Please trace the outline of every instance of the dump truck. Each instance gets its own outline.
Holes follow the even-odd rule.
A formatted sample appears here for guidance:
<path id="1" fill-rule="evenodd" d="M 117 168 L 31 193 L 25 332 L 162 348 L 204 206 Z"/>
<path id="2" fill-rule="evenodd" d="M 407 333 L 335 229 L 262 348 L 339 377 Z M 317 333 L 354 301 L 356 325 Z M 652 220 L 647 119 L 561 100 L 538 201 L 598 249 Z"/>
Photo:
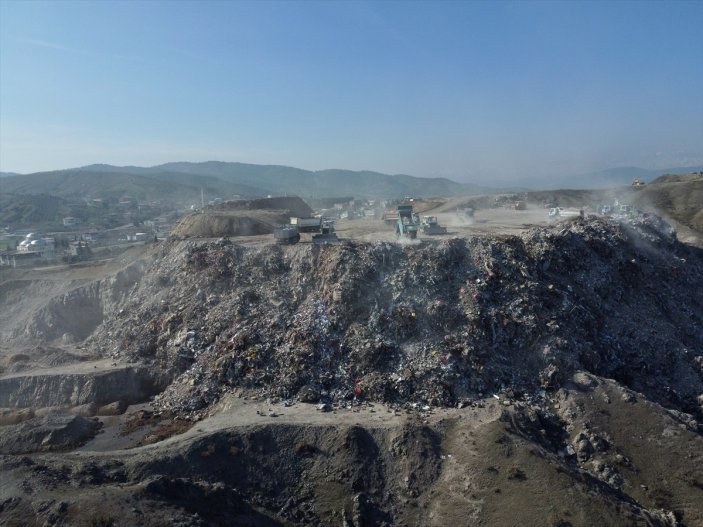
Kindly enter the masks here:
<path id="1" fill-rule="evenodd" d="M 446 227 L 440 226 L 436 216 L 423 216 L 421 222 L 421 226 L 423 234 L 432 235 L 438 235 L 447 233 Z"/>
<path id="2" fill-rule="evenodd" d="M 296 227 L 300 233 L 313 233 L 320 232 L 323 224 L 323 219 L 320 217 L 290 217 L 290 225 Z"/>
<path id="3" fill-rule="evenodd" d="M 400 205 L 397 207 L 398 213 L 398 218 L 396 222 L 395 229 L 397 237 L 405 237 L 411 239 L 415 239 L 417 236 L 418 227 L 415 221 L 412 205 Z"/>
<path id="4" fill-rule="evenodd" d="M 322 218 L 306 218 L 290 217 L 290 224 L 285 225 L 274 230 L 274 239 L 277 244 L 290 245 L 298 243 L 301 238 L 301 233 L 308 233 L 312 234 L 312 242 L 315 244 L 338 243 L 339 241 L 334 228 L 334 222 L 331 220 L 326 220 Z"/>
<path id="5" fill-rule="evenodd" d="M 577 210 L 571 209 L 567 209 L 560 207 L 555 207 L 550 209 L 548 215 L 549 219 L 553 220 L 567 218 L 571 218 L 579 216 L 583 217 L 584 213 L 583 209 Z"/>
<path id="6" fill-rule="evenodd" d="M 297 227 L 289 225 L 274 230 L 274 239 L 277 244 L 286 245 L 290 245 L 298 243 L 300 240 L 300 233 Z"/>

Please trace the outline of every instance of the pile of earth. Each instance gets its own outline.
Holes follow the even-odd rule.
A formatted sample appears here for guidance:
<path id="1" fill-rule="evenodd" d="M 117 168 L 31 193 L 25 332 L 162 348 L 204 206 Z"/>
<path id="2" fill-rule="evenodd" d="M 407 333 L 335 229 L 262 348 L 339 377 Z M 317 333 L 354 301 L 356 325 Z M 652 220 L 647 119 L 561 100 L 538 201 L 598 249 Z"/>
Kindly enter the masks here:
<path id="1" fill-rule="evenodd" d="M 291 216 L 296 217 L 307 217 L 312 214 L 312 210 L 302 199 L 295 197 L 281 197 L 250 200 L 231 201 L 209 207 L 204 210 L 185 217 L 174 227 L 173 234 L 179 237 L 227 237 L 271 234 L 277 226 L 288 223 Z"/>
<path id="2" fill-rule="evenodd" d="M 520 236 L 456 238 L 410 246 L 381 242 L 345 242 L 335 246 L 243 247 L 224 240 L 200 243 L 174 240 L 164 243 L 146 273 L 115 316 L 104 322 L 87 342 L 90 348 L 118 359 L 149 362 L 177 378 L 157 399 L 157 405 L 193 418 L 201 417 L 224 393 L 235 391 L 257 397 L 335 403 L 362 399 L 399 405 L 456 406 L 495 392 L 521 398 L 556 389 L 577 370 L 612 379 L 658 403 L 701 420 L 703 392 L 703 250 L 678 242 L 674 230 L 658 217 L 649 215 L 628 221 L 591 217 L 534 229 Z"/>

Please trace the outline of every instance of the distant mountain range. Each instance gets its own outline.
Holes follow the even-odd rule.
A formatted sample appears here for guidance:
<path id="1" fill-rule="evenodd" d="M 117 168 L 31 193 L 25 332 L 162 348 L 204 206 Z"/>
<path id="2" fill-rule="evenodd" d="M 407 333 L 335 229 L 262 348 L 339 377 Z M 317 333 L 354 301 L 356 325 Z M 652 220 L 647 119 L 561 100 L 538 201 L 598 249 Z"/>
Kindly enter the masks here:
<path id="1" fill-rule="evenodd" d="M 218 197 L 228 199 L 236 195 L 247 198 L 271 195 L 297 195 L 304 198 L 351 196 L 362 198 L 384 198 L 448 196 L 486 194 L 534 189 L 580 188 L 587 189 L 627 185 L 637 178 L 648 181 L 664 173 L 678 174 L 703 170 L 701 166 L 653 170 L 634 167 L 620 167 L 581 175 L 523 181 L 519 187 L 499 188 L 459 183 L 446 178 L 424 178 L 401 174 L 391 175 L 370 171 L 356 171 L 337 169 L 312 171 L 286 166 L 211 161 L 202 163 L 176 162 L 150 167 L 127 166 L 123 167 L 99 164 L 70 169 L 21 175 L 1 172 L 0 192 L 15 194 L 43 194 L 67 198 L 116 198 L 128 196 L 143 200 L 168 199 L 180 202 L 199 203 L 202 191 L 206 200 Z"/>
<path id="2" fill-rule="evenodd" d="M 108 165 L 92 165 L 78 168 L 7 177 L 0 184 L 0 192 L 19 194 L 46 194 L 64 197 L 118 197 L 127 195 L 140 199 L 152 199 L 163 198 L 200 201 L 201 187 L 207 200 L 215 197 L 230 198 L 234 195 L 245 197 L 260 197 L 268 195 L 294 195 L 317 198 L 349 195 L 362 198 L 395 198 L 407 196 L 420 197 L 463 195 L 495 192 L 496 189 L 475 185 L 463 184 L 444 178 L 422 178 L 405 175 L 390 175 L 369 171 L 354 171 L 337 169 L 310 171 L 286 166 L 217 162 L 199 163 L 178 162 L 151 167 L 119 167 Z"/>
<path id="3" fill-rule="evenodd" d="M 483 186 L 462 184 L 445 178 L 423 178 L 400 174 L 390 175 L 372 171 L 355 171 L 339 169 L 312 171 L 292 167 L 276 165 L 260 165 L 240 163 L 211 161 L 202 163 L 174 162 L 147 168 L 133 167 L 114 167 L 103 165 L 92 165 L 78 170 L 120 172 L 164 179 L 164 175 L 169 178 L 174 174 L 190 175 L 192 177 L 206 176 L 219 179 L 228 183 L 248 187 L 250 191 L 242 193 L 252 196 L 294 194 L 303 197 L 330 197 L 346 195 L 370 198 L 391 198 L 407 196 L 423 197 L 445 195 L 475 194 L 493 190 Z M 181 182 L 185 184 L 187 180 L 183 178 Z"/>

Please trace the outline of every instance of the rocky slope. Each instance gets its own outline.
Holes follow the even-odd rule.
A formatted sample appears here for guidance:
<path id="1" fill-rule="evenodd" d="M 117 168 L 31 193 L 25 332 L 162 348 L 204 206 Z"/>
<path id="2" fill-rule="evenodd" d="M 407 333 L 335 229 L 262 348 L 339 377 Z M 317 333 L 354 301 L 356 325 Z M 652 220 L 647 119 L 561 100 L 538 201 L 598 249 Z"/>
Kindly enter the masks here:
<path id="1" fill-rule="evenodd" d="M 701 492 L 703 439 L 659 406 L 614 382 L 578 372 L 558 391 L 528 402 L 489 398 L 461 409 L 400 413 L 379 405 L 368 404 L 321 414 L 308 404 L 272 405 L 225 396 L 215 413 L 183 434 L 149 446 L 101 452 L 90 444 L 76 453 L 0 456 L 0 468 L 7 477 L 0 489 L 0 518 L 6 525 L 137 525 L 170 526 L 249 525 L 253 526 L 334 525 L 349 526 L 380 525 L 419 526 L 460 524 L 498 526 L 507 525 L 669 527 L 702 524 Z M 85 431 L 89 422 L 56 415 L 45 424 L 47 439 L 41 447 L 46 451 L 66 443 L 69 429 Z M 10 427 L 0 446 L 18 445 L 12 439 L 19 427 L 36 435 L 38 426 L 23 423 Z"/>
<path id="2" fill-rule="evenodd" d="M 0 342 L 18 347 L 33 344 L 45 344 L 55 342 L 73 343 L 85 340 L 106 319 L 110 318 L 132 288 L 141 278 L 148 266 L 148 258 L 138 258 L 108 276 L 97 278 L 92 277 L 67 279 L 63 275 L 53 276 L 49 273 L 39 279 L 21 276 L 0 282 L 0 293 L 2 297 L 2 310 L 0 314 Z"/>
<path id="3" fill-rule="evenodd" d="M 700 235 L 703 231 L 703 209 L 701 205 L 703 201 L 703 174 L 672 175 L 663 175 L 655 180 L 635 194 L 633 202 L 639 208 L 652 208 L 660 213 L 669 217 L 684 226 L 691 229 Z"/>

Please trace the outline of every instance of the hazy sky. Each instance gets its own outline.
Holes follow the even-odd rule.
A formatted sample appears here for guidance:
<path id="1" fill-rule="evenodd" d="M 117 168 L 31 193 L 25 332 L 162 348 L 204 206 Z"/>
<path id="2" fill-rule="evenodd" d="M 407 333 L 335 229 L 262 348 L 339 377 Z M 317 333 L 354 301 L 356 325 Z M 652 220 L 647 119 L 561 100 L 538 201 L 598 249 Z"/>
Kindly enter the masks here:
<path id="1" fill-rule="evenodd" d="M 0 0 L 0 170 L 24 172 L 65 168 L 95 163 L 151 165 L 169 161 L 217 160 L 289 165 L 310 169 L 335 168 L 366 169 L 423 176 L 446 176 L 461 181 L 515 181 L 527 176 L 567 174 L 625 165 L 651 168 L 703 164 L 703 1 L 635 2 L 291 2 L 36 2 Z"/>

